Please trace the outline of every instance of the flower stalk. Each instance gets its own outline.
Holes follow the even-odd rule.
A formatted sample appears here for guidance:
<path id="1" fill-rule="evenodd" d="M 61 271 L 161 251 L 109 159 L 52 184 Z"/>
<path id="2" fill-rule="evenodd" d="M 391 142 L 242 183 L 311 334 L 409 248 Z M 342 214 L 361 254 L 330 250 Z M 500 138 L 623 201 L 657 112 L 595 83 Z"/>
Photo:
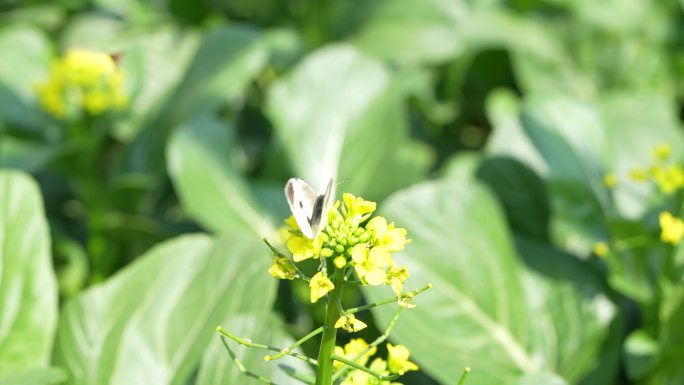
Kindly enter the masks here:
<path id="1" fill-rule="evenodd" d="M 333 372 L 333 357 L 336 344 L 337 329 L 335 328 L 335 324 L 339 317 L 340 313 L 337 304 L 341 296 L 343 278 L 341 274 L 336 274 L 334 283 L 335 287 L 329 294 L 327 305 L 325 321 L 318 359 L 318 365 L 315 385 L 331 385 Z"/>

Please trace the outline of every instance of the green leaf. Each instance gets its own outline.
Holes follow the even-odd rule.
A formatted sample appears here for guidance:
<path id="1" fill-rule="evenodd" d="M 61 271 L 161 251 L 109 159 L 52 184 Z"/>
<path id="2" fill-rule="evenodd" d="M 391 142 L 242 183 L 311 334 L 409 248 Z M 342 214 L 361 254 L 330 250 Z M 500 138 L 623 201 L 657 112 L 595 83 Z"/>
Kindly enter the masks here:
<path id="1" fill-rule="evenodd" d="M 153 115 L 132 144 L 127 155 L 130 168 L 137 171 L 158 171 L 164 160 L 165 144 L 173 128 L 197 116 L 216 113 L 220 107 L 241 97 L 245 89 L 266 63 L 266 52 L 259 39 L 259 33 L 251 28 L 235 24 L 209 33 L 204 37 L 182 80 L 173 91 L 171 96 L 157 114 Z"/>
<path id="2" fill-rule="evenodd" d="M 215 240 L 205 235 L 190 235 L 176 238 L 160 244 L 99 286 L 91 288 L 64 306 L 60 321 L 55 362 L 66 368 L 70 376 L 68 384 L 185 384 L 212 339 L 216 338 L 215 327 L 226 320 L 239 315 L 261 314 L 271 307 L 274 297 L 275 281 L 265 272 L 269 262 L 268 252 L 260 242 L 243 239 L 233 236 Z M 248 296 L 243 294 L 248 292 L 255 293 Z"/>
<path id="3" fill-rule="evenodd" d="M 56 144 L 48 144 L 34 141 L 24 140 L 10 136 L 3 136 L 0 130 L 0 165 L 10 168 L 20 169 L 27 172 L 36 172 L 41 170 L 53 160 L 60 155 L 68 151 L 67 147 Z"/>
<path id="4" fill-rule="evenodd" d="M 491 194 L 477 182 L 447 179 L 418 185 L 390 197 L 383 207 L 383 215 L 401 227 L 406 227 L 413 242 L 396 258 L 399 265 L 407 265 L 411 273 L 407 290 L 431 282 L 433 288 L 415 299 L 416 308 L 406 312 L 398 322 L 391 338 L 409 347 L 424 370 L 444 384 L 455 384 L 463 367 L 470 366 L 473 370 L 468 380 L 469 384 L 513 383 L 523 376 L 541 372 L 554 373 L 569 382 L 576 382 L 592 370 L 616 308 L 602 292 L 598 280 L 573 258 L 530 242 L 521 242 L 519 256 L 507 231 L 503 215 Z M 380 307 L 376 313 L 380 329 L 390 320 L 393 310 Z M 377 300 L 388 295 L 384 290 L 382 294 L 370 290 L 371 300 Z"/>
<path id="5" fill-rule="evenodd" d="M 231 340 L 227 340 L 230 347 L 249 371 L 260 374 L 278 384 L 292 383 L 292 378 L 287 374 L 292 371 L 296 371 L 302 375 L 313 378 L 313 372 L 307 364 L 300 360 L 287 356 L 277 361 L 265 362 L 263 357 L 268 354 L 275 354 L 275 352 L 241 346 Z M 250 339 L 254 342 L 282 348 L 290 346 L 294 341 L 283 328 L 283 323 L 273 316 L 265 314 L 258 316 L 241 316 L 228 318 L 223 325 L 233 334 Z M 195 385 L 216 385 L 254 383 L 259 383 L 242 374 L 227 352 L 219 337 L 216 336 L 204 354 Z"/>
<path id="6" fill-rule="evenodd" d="M 641 329 L 638 329 L 629 334 L 624 344 L 625 366 L 626 371 L 629 378 L 636 381 L 645 378 L 648 373 L 657 365 L 657 358 L 660 348 L 659 344 L 645 331 Z"/>
<path id="7" fill-rule="evenodd" d="M 523 164 L 513 158 L 503 157 L 491 157 L 482 162 L 477 173 L 478 178 L 487 184 L 496 195 L 503 206 L 511 228 L 532 238 L 543 240 L 547 239 L 547 235 L 550 213 L 550 205 L 545 186 L 539 176 Z"/>
<path id="8" fill-rule="evenodd" d="M 539 372 L 541 373 L 535 373 L 523 376 L 515 385 L 567 385 L 568 383 L 562 378 L 552 373 Z"/>
<path id="9" fill-rule="evenodd" d="M 466 30 L 462 27 L 469 13 L 465 2 L 436 0 L 415 1 L 407 0 L 373 2 L 362 25 L 350 38 L 350 42 L 372 55 L 402 64 L 412 65 L 424 63 L 436 63 L 443 62 L 461 53 L 467 47 Z"/>
<path id="10" fill-rule="evenodd" d="M 305 178 L 312 185 L 321 189 L 330 177 L 339 176 L 340 181 L 345 180 L 344 189 L 374 199 L 388 193 L 393 186 L 404 185 L 416 177 L 402 175 L 395 165 L 403 164 L 416 154 L 396 149 L 406 145 L 407 130 L 400 92 L 389 71 L 379 62 L 365 55 L 348 45 L 334 45 L 322 49 L 310 55 L 289 74 L 272 86 L 268 98 L 267 111 L 289 156 L 295 175 Z M 419 171 L 413 171 L 422 176 L 425 172 L 425 165 L 417 164 Z"/>
<path id="11" fill-rule="evenodd" d="M 16 171 L 0 170 L 0 310 L 0 378 L 27 369 L 41 368 L 47 365 L 51 354 L 57 319 L 57 286 L 52 267 L 49 231 L 43 208 L 43 204 L 38 186 L 31 178 L 24 174 Z"/>
<path id="12" fill-rule="evenodd" d="M 47 77 L 51 55 L 51 51 L 48 39 L 39 29 L 25 25 L 18 24 L 8 26 L 0 30 L 0 52 L 12 52 L 11 56 L 6 54 L 4 60 L 0 61 L 0 118 L 3 122 L 27 128 L 37 132 L 44 129 L 48 125 L 43 116 L 35 107 L 36 99 L 33 87 Z"/>
<path id="13" fill-rule="evenodd" d="M 67 379 L 66 373 L 62 370 L 58 368 L 47 368 L 45 369 L 35 369 L 24 371 L 5 377 L 0 378 L 0 385 L 42 385 L 59 384 L 63 382 Z"/>
<path id="14" fill-rule="evenodd" d="M 223 233 L 245 232 L 263 237 L 271 237 L 274 232 L 273 227 L 260 212 L 259 207 L 251 198 L 250 190 L 235 164 L 235 160 L 238 149 L 232 136 L 232 131 L 223 123 L 207 118 L 202 118 L 189 123 L 177 129 L 170 142 L 167 155 L 170 173 L 183 204 L 190 214 L 206 227 L 216 232 Z"/>
<path id="15" fill-rule="evenodd" d="M 603 230 L 604 212 L 611 209 L 611 197 L 602 183 L 603 176 L 607 171 L 608 154 L 601 152 L 607 142 L 600 115 L 595 106 L 565 96 L 539 95 L 529 98 L 519 107 L 509 94 L 499 94 L 490 106 L 490 112 L 500 125 L 489 147 L 491 153 L 511 155 L 538 173 L 546 183 L 551 199 L 550 233 L 554 243 L 566 249 L 582 254 L 587 254 Z M 509 142 L 514 144 L 510 150 L 505 147 Z"/>

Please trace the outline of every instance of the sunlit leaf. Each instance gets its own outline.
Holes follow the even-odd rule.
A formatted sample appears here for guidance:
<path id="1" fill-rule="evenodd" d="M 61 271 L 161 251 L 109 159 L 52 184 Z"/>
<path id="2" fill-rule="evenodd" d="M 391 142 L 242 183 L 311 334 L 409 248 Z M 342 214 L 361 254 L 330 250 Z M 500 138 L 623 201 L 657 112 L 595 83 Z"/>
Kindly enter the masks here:
<path id="1" fill-rule="evenodd" d="M 252 197 L 249 188 L 235 164 L 235 154 L 237 150 L 230 126 L 206 118 L 193 121 L 178 129 L 172 138 L 168 151 L 168 161 L 170 172 L 185 208 L 199 221 L 213 231 L 226 233 L 237 232 L 255 234 L 259 237 L 270 237 L 273 233 L 273 227 L 259 211 L 259 207 Z"/>
<path id="2" fill-rule="evenodd" d="M 60 320 L 55 361 L 69 372 L 69 384 L 175 384 L 185 384 L 212 339 L 216 338 L 215 326 L 240 315 L 260 314 L 271 306 L 274 296 L 274 280 L 265 272 L 269 262 L 268 254 L 261 243 L 231 236 L 216 241 L 205 235 L 188 235 L 160 244 L 99 286 L 91 288 L 65 305 Z M 256 295 L 244 295 L 250 291 Z"/>
<path id="3" fill-rule="evenodd" d="M 287 374 L 294 370 L 298 371 L 301 375 L 313 378 L 312 369 L 303 361 L 287 356 L 276 361 L 265 362 L 263 358 L 266 355 L 272 355 L 276 352 L 244 347 L 231 340 L 227 340 L 229 346 L 249 371 L 270 379 L 274 382 L 280 384 L 293 383 L 293 378 Z M 266 313 L 257 316 L 231 317 L 222 325 L 232 333 L 241 337 L 248 338 L 254 342 L 282 348 L 288 347 L 294 342 L 284 329 L 281 321 L 271 315 Z M 220 339 L 216 336 L 204 354 L 198 375 L 196 385 L 257 384 L 258 382 L 247 377 L 241 372 L 230 357 Z"/>
<path id="4" fill-rule="evenodd" d="M 390 192 L 387 188 L 409 180 L 396 165 L 405 164 L 406 154 L 396 148 L 404 145 L 407 131 L 400 95 L 391 74 L 383 64 L 346 45 L 335 45 L 320 50 L 311 55 L 288 75 L 273 86 L 268 99 L 268 112 L 285 147 L 296 175 L 304 178 L 322 191 L 328 178 L 337 176 L 344 184 L 343 189 L 374 198 Z M 418 176 L 425 172 L 425 165 L 418 164 Z"/>
<path id="5" fill-rule="evenodd" d="M 59 384 L 63 382 L 67 379 L 66 373 L 62 370 L 58 368 L 49 368 L 45 369 L 36 369 L 28 370 L 13 374 L 9 376 L 0 378 L 0 385 L 42 385 Z"/>
<path id="6" fill-rule="evenodd" d="M 50 236 L 39 188 L 36 183 L 25 174 L 15 171 L 1 170 L 0 175 L 0 310 L 0 378 L 25 370 L 43 368 L 48 365 L 52 349 L 57 320 L 57 287 L 52 265 L 50 249 Z"/>
<path id="7" fill-rule="evenodd" d="M 397 257 L 398 263 L 409 265 L 411 286 L 431 282 L 435 287 L 415 299 L 416 308 L 404 313 L 391 336 L 410 348 L 419 364 L 431 375 L 446 384 L 455 384 L 463 367 L 470 366 L 473 370 L 468 380 L 470 384 L 514 383 L 523 377 L 542 372 L 553 373 L 569 382 L 576 382 L 591 371 L 605 341 L 607 330 L 616 313 L 614 305 L 602 292 L 601 285 L 588 269 L 572 257 L 535 243 L 521 241 L 516 249 L 506 229 L 503 215 L 491 194 L 477 182 L 445 180 L 420 184 L 392 196 L 383 206 L 383 215 L 405 228 L 413 242 Z M 393 310 L 380 308 L 376 313 L 380 327 L 388 322 Z M 371 291 L 371 300 L 380 299 L 384 295 Z M 615 368 L 609 367 L 610 374 L 614 376 Z"/>

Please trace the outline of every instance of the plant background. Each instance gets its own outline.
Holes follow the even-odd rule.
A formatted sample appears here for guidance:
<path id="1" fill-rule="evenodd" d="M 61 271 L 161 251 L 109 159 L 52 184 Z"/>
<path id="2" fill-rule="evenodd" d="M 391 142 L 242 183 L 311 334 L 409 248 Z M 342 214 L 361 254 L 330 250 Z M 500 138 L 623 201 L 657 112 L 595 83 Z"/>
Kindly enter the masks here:
<path id="1" fill-rule="evenodd" d="M 417 308 L 403 314 L 390 340 L 408 346 L 422 370 L 402 378 L 404 384 L 455 384 L 465 366 L 473 367 L 467 384 L 683 384 L 684 298 L 681 250 L 658 243 L 657 211 L 665 207 L 681 212 L 681 198 L 663 198 L 652 185 L 623 183 L 610 190 L 603 185 L 603 175 L 649 164 L 651 148 L 669 142 L 677 162 L 682 156 L 683 1 L 463 0 L 305 0 L 3 1 L 0 5 L 0 360 L 0 384 L 251 384 L 232 364 L 213 330 L 218 323 L 239 335 L 283 347 L 321 323 L 321 308 L 307 305 L 307 287 L 274 281 L 266 272 L 271 259 L 261 237 L 278 242 L 277 231 L 288 211 L 281 189 L 288 177 L 299 176 L 320 187 L 335 174 L 339 189 L 377 201 L 382 214 L 408 230 L 413 242 L 398 258 L 410 268 L 409 290 L 430 282 L 435 287 L 416 299 Z M 129 108 L 98 120 L 105 134 L 90 165 L 78 160 L 94 148 L 88 137 L 69 134 L 68 125 L 41 111 L 33 87 L 47 77 L 50 66 L 69 46 L 123 54 Z M 593 245 L 617 235 L 646 234 L 653 239 L 644 253 L 625 256 L 616 268 L 591 255 Z M 284 367 L 261 361 L 262 353 L 237 349 L 252 369 L 289 384 Z M 392 309 L 381 309 L 360 318 L 375 326 L 361 335 L 371 339 L 388 323 Z M 370 290 L 344 300 L 351 304 L 383 298 L 386 294 Z M 651 268 L 663 258 L 674 261 L 666 270 Z M 312 356 L 317 344 L 302 346 Z M 83 194 L 83 186 L 93 186 L 95 193 Z M 311 369 L 283 359 L 303 372 Z"/>

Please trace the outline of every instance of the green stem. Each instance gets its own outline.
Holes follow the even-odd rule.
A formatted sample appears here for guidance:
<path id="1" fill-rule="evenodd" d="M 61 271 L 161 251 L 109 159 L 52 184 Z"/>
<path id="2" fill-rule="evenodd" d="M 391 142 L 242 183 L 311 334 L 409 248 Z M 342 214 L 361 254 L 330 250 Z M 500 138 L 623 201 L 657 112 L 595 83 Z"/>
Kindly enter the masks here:
<path id="1" fill-rule="evenodd" d="M 302 338 L 287 348 L 284 349 L 280 352 L 276 354 L 269 356 L 263 357 L 267 361 L 276 360 L 290 353 L 291 352 L 303 343 L 315 336 L 319 334 L 323 331 L 323 327 L 319 327 Z"/>
<path id="2" fill-rule="evenodd" d="M 216 331 L 238 343 L 245 346 L 255 348 L 279 352 L 284 350 L 281 348 L 275 347 L 263 344 L 255 343 L 248 339 L 242 338 L 235 335 L 222 328 L 221 326 L 216 327 Z M 293 352 L 288 352 L 287 355 L 294 357 L 307 362 L 312 365 L 317 365 L 317 361 L 305 355 L 299 353 Z"/>
<path id="3" fill-rule="evenodd" d="M 343 274 L 336 274 L 334 284 L 334 288 L 329 294 L 326 306 L 326 315 L 319 353 L 318 360 L 318 364 L 315 385 L 332 385 L 333 363 L 333 357 L 336 340 L 337 329 L 334 326 L 340 314 L 337 305 L 337 303 L 341 295 L 343 279 Z"/>
<path id="4" fill-rule="evenodd" d="M 458 385 L 464 385 L 471 370 L 471 368 L 469 367 L 465 367 L 464 371 L 458 383 Z"/>
<path id="5" fill-rule="evenodd" d="M 401 376 L 401 374 L 393 374 L 386 376 L 380 374 L 375 372 L 368 368 L 353 361 L 337 355 L 333 354 L 333 359 L 343 363 L 349 366 L 354 368 L 365 372 L 382 381 L 391 381 Z"/>
<path id="6" fill-rule="evenodd" d="M 233 361 L 240 371 L 245 375 L 253 378 L 265 384 L 276 385 L 271 380 L 253 372 L 249 371 L 239 359 L 235 353 L 230 348 L 226 341 L 225 337 L 222 336 L 221 340 L 226 350 L 227 350 Z"/>
<path id="7" fill-rule="evenodd" d="M 359 307 L 347 309 L 343 314 L 352 314 L 379 306 L 391 303 L 397 302 L 400 296 L 395 296 L 386 300 L 372 303 Z M 414 296 L 418 295 L 432 287 L 430 283 L 425 286 L 419 289 L 414 290 L 408 293 Z"/>
<path id="8" fill-rule="evenodd" d="M 72 177 L 78 184 L 78 197 L 85 205 L 87 234 L 86 247 L 90 263 L 90 283 L 96 283 L 104 279 L 110 274 L 113 267 L 112 261 L 108 254 L 108 243 L 106 225 L 107 200 L 102 167 L 102 154 L 107 135 L 107 131 L 102 127 L 97 125 L 95 120 L 90 117 L 85 117 L 70 128 L 70 134 L 78 147 L 78 157 L 75 161 L 75 173 Z"/>

